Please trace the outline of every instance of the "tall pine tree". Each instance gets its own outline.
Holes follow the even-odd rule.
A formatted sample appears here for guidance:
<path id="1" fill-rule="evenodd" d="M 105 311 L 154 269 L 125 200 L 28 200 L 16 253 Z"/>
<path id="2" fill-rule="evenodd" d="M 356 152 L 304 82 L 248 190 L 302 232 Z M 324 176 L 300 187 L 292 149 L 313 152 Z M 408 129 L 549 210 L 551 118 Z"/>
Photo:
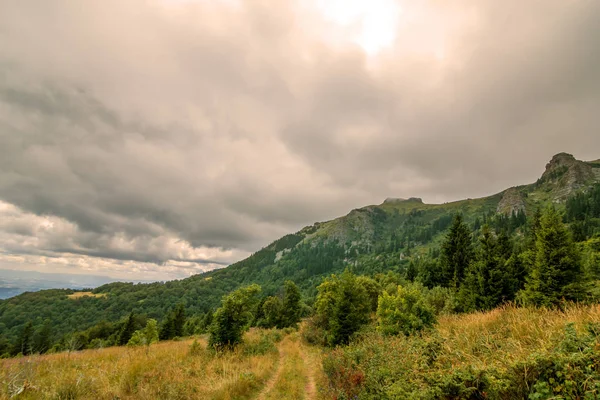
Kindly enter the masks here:
<path id="1" fill-rule="evenodd" d="M 120 334 L 118 343 L 123 346 L 127 344 L 131 338 L 131 337 L 135 331 L 135 325 L 134 314 L 135 313 L 131 312 Z"/>
<path id="2" fill-rule="evenodd" d="M 15 343 L 13 351 L 15 355 L 20 353 L 24 355 L 30 355 L 33 351 L 33 336 L 34 332 L 33 325 L 30 320 L 23 328 L 20 335 Z"/>
<path id="3" fill-rule="evenodd" d="M 478 254 L 477 260 L 469 267 L 465 281 L 460 290 L 460 296 L 464 310 L 488 310 L 493 308 L 503 301 L 504 283 L 504 261 L 503 250 L 498 241 L 487 224 L 482 229 L 482 233 L 480 239 L 480 248 Z"/>
<path id="4" fill-rule="evenodd" d="M 173 313 L 173 333 L 175 337 L 184 337 L 184 327 L 186 319 L 185 310 L 183 304 L 178 304 L 175 309 Z"/>
<path id="5" fill-rule="evenodd" d="M 563 223 L 560 214 L 552 207 L 548 207 L 541 217 L 539 227 L 536 231 L 535 256 L 532 268 L 526 282 L 525 287 L 520 296 L 521 300 L 525 303 L 537 306 L 550 306 L 558 304 L 561 299 L 576 300 L 582 297 L 581 272 L 580 256 L 574 244 L 569 231 Z"/>
<path id="6" fill-rule="evenodd" d="M 471 242 L 471 233 L 468 226 L 463 221 L 462 215 L 456 213 L 451 227 L 442 246 L 441 270 L 440 283 L 442 286 L 458 288 L 464 279 L 466 270 L 473 258 L 473 252 Z"/>

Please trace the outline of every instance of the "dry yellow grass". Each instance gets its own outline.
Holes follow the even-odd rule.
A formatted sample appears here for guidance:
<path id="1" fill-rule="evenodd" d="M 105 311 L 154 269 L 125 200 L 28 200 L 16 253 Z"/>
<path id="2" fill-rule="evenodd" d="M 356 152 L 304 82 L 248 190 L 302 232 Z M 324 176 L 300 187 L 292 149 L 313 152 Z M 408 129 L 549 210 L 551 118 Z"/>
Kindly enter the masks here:
<path id="1" fill-rule="evenodd" d="M 105 293 L 101 293 L 83 292 L 75 292 L 66 296 L 70 299 L 78 299 L 84 297 L 95 297 L 99 298 L 101 297 L 105 297 L 108 295 Z"/>
<path id="2" fill-rule="evenodd" d="M 200 338 L 198 350 L 194 355 L 189 352 L 192 340 L 163 342 L 151 346 L 148 352 L 142 348 L 118 347 L 78 352 L 0 360 L 0 398 L 6 399 L 23 389 L 19 399 L 243 399 L 255 396 L 273 372 L 278 358 L 277 352 L 271 351 L 261 355 L 248 355 L 247 347 L 242 346 L 235 351 L 217 354 L 206 349 L 206 341 Z M 246 338 L 250 344 L 259 340 L 260 332 L 250 332 Z"/>
<path id="3" fill-rule="evenodd" d="M 600 323 L 600 305 L 588 305 L 568 304 L 561 310 L 522 308 L 508 305 L 491 311 L 441 317 L 437 328 L 444 350 L 444 357 L 455 366 L 466 364 L 482 369 L 495 365 L 499 367 L 509 364 L 513 361 L 523 359 L 534 352 L 543 353 L 551 349 L 564 335 L 565 325 L 571 321 L 580 332 L 587 323 Z"/>

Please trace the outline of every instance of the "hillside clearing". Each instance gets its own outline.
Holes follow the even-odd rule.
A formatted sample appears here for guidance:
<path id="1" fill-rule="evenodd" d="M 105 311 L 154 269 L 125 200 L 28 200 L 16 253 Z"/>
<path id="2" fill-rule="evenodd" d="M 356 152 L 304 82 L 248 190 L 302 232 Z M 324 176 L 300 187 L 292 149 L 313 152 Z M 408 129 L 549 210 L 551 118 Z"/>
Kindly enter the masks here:
<path id="1" fill-rule="evenodd" d="M 95 293 L 91 292 L 87 291 L 89 292 L 75 292 L 66 296 L 70 299 L 79 299 L 84 297 L 88 297 L 101 298 L 105 297 L 108 295 L 105 293 Z"/>

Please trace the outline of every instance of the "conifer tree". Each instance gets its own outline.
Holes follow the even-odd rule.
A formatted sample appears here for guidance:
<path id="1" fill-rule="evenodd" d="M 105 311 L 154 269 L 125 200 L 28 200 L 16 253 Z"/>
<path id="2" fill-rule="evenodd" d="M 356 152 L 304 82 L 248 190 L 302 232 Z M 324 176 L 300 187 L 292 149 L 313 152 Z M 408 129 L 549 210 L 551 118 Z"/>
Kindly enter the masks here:
<path id="1" fill-rule="evenodd" d="M 119 340 L 118 343 L 122 346 L 127 344 L 135 331 L 135 325 L 134 314 L 135 313 L 131 312 L 119 336 Z"/>
<path id="2" fill-rule="evenodd" d="M 50 320 L 45 320 L 41 328 L 35 333 L 33 341 L 33 347 L 35 352 L 42 354 L 47 352 L 51 348 L 52 344 L 52 328 Z"/>
<path id="3" fill-rule="evenodd" d="M 535 256 L 532 268 L 520 297 L 524 303 L 539 306 L 547 306 L 556 305 L 561 299 L 576 300 L 582 297 L 582 288 L 580 276 L 581 272 L 580 256 L 573 242 L 569 231 L 563 223 L 559 214 L 553 207 L 548 207 L 541 217 L 539 227 L 536 231 Z"/>
<path id="4" fill-rule="evenodd" d="M 175 309 L 173 313 L 173 333 L 174 337 L 184 337 L 184 327 L 186 319 L 185 310 L 183 304 L 178 304 Z"/>
<path id="5" fill-rule="evenodd" d="M 159 336 L 160 340 L 169 340 L 175 337 L 175 324 L 173 316 L 173 313 L 169 313 L 163 323 L 161 327 Z"/>
<path id="6" fill-rule="evenodd" d="M 501 255 L 501 250 L 498 241 L 494 236 L 489 226 L 485 225 L 482 229 L 482 233 L 480 239 L 480 248 L 476 262 L 472 263 L 468 270 L 466 279 L 460 290 L 460 296 L 464 310 L 487 310 L 495 307 L 503 301 L 504 281 L 504 261 Z"/>
<path id="7" fill-rule="evenodd" d="M 34 332 L 33 325 L 30 320 L 23 328 L 20 335 L 17 340 L 13 353 L 16 354 L 20 353 L 24 355 L 30 355 L 33 351 L 33 336 Z"/>
<path id="8" fill-rule="evenodd" d="M 473 255 L 470 230 L 463 220 L 462 215 L 456 213 L 451 227 L 442 246 L 442 253 L 440 282 L 442 286 L 450 286 L 458 288 L 464 279 L 466 269 L 472 261 Z"/>

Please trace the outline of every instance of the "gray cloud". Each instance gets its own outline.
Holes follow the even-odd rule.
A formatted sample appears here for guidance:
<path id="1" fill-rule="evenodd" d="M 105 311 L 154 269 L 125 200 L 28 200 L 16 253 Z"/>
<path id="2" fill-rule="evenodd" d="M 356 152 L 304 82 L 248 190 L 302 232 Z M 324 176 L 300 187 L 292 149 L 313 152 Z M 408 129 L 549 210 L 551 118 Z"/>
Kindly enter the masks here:
<path id="1" fill-rule="evenodd" d="M 534 181 L 552 154 L 566 150 L 585 160 L 599 157 L 600 51 L 594 40 L 600 36 L 600 5 L 591 1 L 507 2 L 483 1 L 476 4 L 462 1 L 405 3 L 394 45 L 372 58 L 352 42 L 332 41 L 336 30 L 302 2 L 194 2 L 171 4 L 167 0 L 89 3 L 25 1 L 4 4 L 0 19 L 0 197 L 10 218 L 0 225 L 0 245 L 7 262 L 43 263 L 44 257 L 64 259 L 67 265 L 83 264 L 113 271 L 162 271 L 169 277 L 226 264 L 303 225 L 340 215 L 353 208 L 379 202 L 389 196 L 418 196 L 432 202 L 491 194 L 512 185 Z"/>

